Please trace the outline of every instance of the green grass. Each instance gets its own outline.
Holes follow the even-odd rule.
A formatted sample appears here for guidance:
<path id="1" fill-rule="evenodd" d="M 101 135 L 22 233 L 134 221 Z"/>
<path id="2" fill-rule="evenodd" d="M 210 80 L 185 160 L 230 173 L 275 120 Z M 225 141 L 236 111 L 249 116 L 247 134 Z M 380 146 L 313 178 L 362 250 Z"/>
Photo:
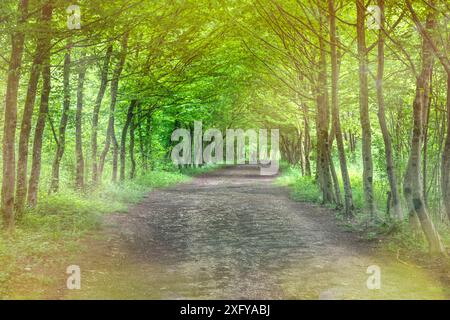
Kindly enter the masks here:
<path id="1" fill-rule="evenodd" d="M 299 169 L 294 167 L 283 168 L 283 173 L 277 180 L 277 184 L 290 187 L 291 192 L 291 196 L 294 200 L 302 202 L 309 202 L 320 203 L 322 200 L 322 196 L 320 190 L 318 186 L 315 182 L 313 177 L 302 176 Z"/>
<path id="2" fill-rule="evenodd" d="M 346 230 L 359 233 L 361 237 L 367 240 L 383 240 L 386 244 L 387 248 L 392 251 L 402 250 L 409 251 L 413 253 L 423 253 L 427 252 L 427 245 L 424 238 L 415 234 L 410 228 L 408 222 L 397 222 L 387 216 L 386 211 L 386 193 L 388 189 L 388 185 L 381 183 L 382 179 L 378 179 L 375 172 L 374 192 L 377 211 L 376 217 L 369 217 L 364 211 L 364 198 L 362 182 L 362 176 L 358 167 L 350 167 L 349 172 L 355 209 L 353 218 L 349 220 L 345 218 L 342 211 L 337 210 L 335 216 L 341 223 Z M 284 164 L 282 167 L 282 174 L 277 180 L 277 184 L 287 186 L 290 190 L 292 200 L 322 204 L 322 195 L 319 187 L 313 177 L 302 176 L 299 168 Z M 446 247 L 450 247 L 450 233 L 447 225 L 438 219 L 433 220 L 441 236 L 443 242 Z M 342 194 L 343 190 L 342 180 L 340 181 Z"/>
<path id="3" fill-rule="evenodd" d="M 214 164 L 205 166 L 199 167 L 191 167 L 181 168 L 180 171 L 182 174 L 190 176 L 192 176 L 207 173 L 217 169 L 225 166 L 226 165 L 218 164 Z"/>
<path id="4" fill-rule="evenodd" d="M 48 195 L 42 190 L 37 207 L 25 213 L 21 221 L 17 223 L 16 229 L 13 235 L 0 234 L 0 298 L 21 298 L 21 292 L 26 292 L 26 297 L 30 297 L 29 293 L 34 292 L 36 299 L 44 294 L 43 288 L 51 283 L 50 278 L 45 276 L 47 272 L 72 255 L 76 254 L 80 248 L 83 236 L 99 227 L 104 214 L 116 212 L 127 212 L 128 206 L 142 200 L 145 195 L 153 189 L 172 185 L 190 180 L 190 176 L 213 169 L 208 167 L 199 169 L 189 169 L 188 174 L 184 172 L 173 172 L 153 171 L 132 181 L 117 184 L 107 183 L 96 189 L 82 194 L 66 190 L 56 194 Z"/>

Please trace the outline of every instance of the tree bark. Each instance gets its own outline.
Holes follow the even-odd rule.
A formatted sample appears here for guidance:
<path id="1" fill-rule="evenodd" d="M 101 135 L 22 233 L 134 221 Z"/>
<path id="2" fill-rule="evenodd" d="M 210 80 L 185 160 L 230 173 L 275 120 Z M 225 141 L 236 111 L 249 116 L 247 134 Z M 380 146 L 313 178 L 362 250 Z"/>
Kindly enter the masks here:
<path id="1" fill-rule="evenodd" d="M 442 175 L 441 178 L 441 188 L 444 208 L 450 221 L 450 60 L 444 51 L 439 51 L 433 38 L 433 36 L 422 24 L 416 14 L 410 1 L 406 0 L 405 2 L 410 14 L 424 41 L 438 58 L 445 71 L 447 76 L 447 99 L 446 103 L 447 119 L 447 131 L 444 150 L 442 155 L 441 166 Z M 435 2 L 430 0 L 430 7 L 434 8 Z M 430 22 L 427 28 L 432 28 L 435 26 Z M 450 40 L 450 36 L 447 37 L 447 45 Z"/>
<path id="2" fill-rule="evenodd" d="M 93 113 L 92 120 L 91 148 L 92 166 L 92 181 L 94 185 L 98 183 L 98 172 L 99 174 L 97 159 L 98 148 L 97 141 L 98 130 L 99 114 L 102 102 L 106 91 L 108 79 L 109 67 L 113 49 L 111 44 L 107 49 L 104 60 L 103 67 L 101 73 L 101 83 L 96 100 Z"/>
<path id="3" fill-rule="evenodd" d="M 19 0 L 18 11 L 20 15 L 17 28 L 11 36 L 11 54 L 9 64 L 6 91 L 4 115 L 4 126 L 2 155 L 3 157 L 3 170 L 2 187 L 1 210 L 3 217 L 3 227 L 9 231 L 14 229 L 14 200 L 15 178 L 15 139 L 17 119 L 17 110 L 18 90 L 20 78 L 20 70 L 22 62 L 25 35 L 22 29 L 25 23 L 28 12 L 28 0 Z"/>
<path id="4" fill-rule="evenodd" d="M 133 117 L 130 127 L 130 140 L 129 149 L 131 166 L 130 171 L 130 178 L 131 180 L 135 178 L 136 172 L 135 150 L 135 130 L 136 124 L 135 117 Z"/>
<path id="5" fill-rule="evenodd" d="M 307 119 L 308 113 L 308 108 L 307 103 L 303 105 L 304 114 L 303 116 L 305 132 L 304 137 L 304 147 L 305 167 L 305 175 L 307 176 L 311 176 L 311 165 L 310 161 L 311 143 L 310 134 L 309 119 Z"/>
<path id="6" fill-rule="evenodd" d="M 111 181 L 114 183 L 118 182 L 117 181 L 118 166 L 119 150 L 119 146 L 115 132 L 115 130 L 114 125 L 113 125 L 111 133 L 111 139 L 113 146 L 113 150 L 112 169 L 112 176 Z"/>
<path id="7" fill-rule="evenodd" d="M 75 148 L 76 162 L 76 178 L 75 185 L 78 190 L 84 190 L 84 158 L 83 154 L 82 131 L 82 122 L 84 98 L 84 87 L 86 72 L 86 68 L 84 65 L 83 56 L 80 60 L 79 72 L 78 74 L 77 97 L 77 104 L 75 124 L 75 136 L 76 144 Z"/>
<path id="8" fill-rule="evenodd" d="M 57 148 L 54 159 L 52 167 L 52 177 L 50 189 L 50 193 L 58 191 L 59 187 L 59 182 L 60 164 L 64 153 L 65 147 L 65 136 L 69 113 L 70 105 L 70 76 L 71 56 L 69 51 L 65 55 L 63 73 L 63 88 L 64 94 L 63 107 L 59 127 L 57 141 Z"/>
<path id="9" fill-rule="evenodd" d="M 430 99 L 427 99 L 427 105 L 423 109 L 423 148 L 422 163 L 423 161 L 422 170 L 423 188 L 423 192 L 424 204 L 428 207 L 427 193 L 428 175 L 428 140 L 429 136 L 428 134 L 429 118 L 429 114 L 431 106 L 432 86 L 432 75 L 430 75 L 430 91 L 429 93 Z"/>
<path id="10" fill-rule="evenodd" d="M 28 88 L 24 107 L 19 140 L 17 171 L 17 180 L 15 205 L 17 218 L 18 216 L 19 219 L 23 212 L 26 200 L 27 188 L 27 176 L 28 154 L 29 142 L 32 124 L 32 118 L 37 92 L 37 87 L 42 69 L 42 62 L 47 51 L 45 46 L 48 46 L 50 41 L 49 36 L 49 23 L 51 20 L 53 8 L 50 3 L 46 3 L 43 7 L 40 22 L 42 26 L 42 30 L 37 38 L 36 51 L 35 51 L 28 84 Z"/>
<path id="11" fill-rule="evenodd" d="M 300 129 L 297 143 L 297 149 L 299 154 L 298 158 L 300 166 L 302 176 L 305 176 L 305 168 L 304 161 L 303 142 L 303 133 Z"/>
<path id="12" fill-rule="evenodd" d="M 383 89 L 384 61 L 384 30 L 385 26 L 384 21 L 385 21 L 384 0 L 378 0 L 378 6 L 381 12 L 380 30 L 378 32 L 378 64 L 376 85 L 378 108 L 378 113 L 377 113 L 385 147 L 386 169 L 390 186 L 391 201 L 395 218 L 399 220 L 403 219 L 403 214 L 397 182 L 393 158 L 392 145 L 390 134 L 387 124 L 386 117 L 384 96 Z"/>
<path id="13" fill-rule="evenodd" d="M 331 51 L 332 91 L 332 118 L 338 150 L 340 165 L 344 188 L 344 208 L 346 216 L 351 216 L 354 208 L 351 185 L 348 171 L 344 145 L 340 121 L 338 95 L 338 65 L 337 44 L 335 8 L 334 2 L 333 0 L 329 0 L 328 5 L 330 17 L 330 47 Z"/>
<path id="14" fill-rule="evenodd" d="M 137 103 L 137 100 L 132 100 L 128 108 L 126 121 L 123 128 L 121 137 L 120 156 L 120 181 L 124 181 L 125 179 L 126 156 L 126 144 L 127 134 L 130 127 L 132 120 L 133 122 L 133 117 L 134 109 Z"/>
<path id="15" fill-rule="evenodd" d="M 365 208 L 372 218 L 375 213 L 375 208 L 373 186 L 373 165 L 371 147 L 371 126 L 369 114 L 368 91 L 368 61 L 365 37 L 365 20 L 366 8 L 363 0 L 356 0 L 357 14 L 357 35 L 359 66 L 359 89 L 360 123 L 361 123 L 362 137 L 363 178 L 363 185 L 365 200 Z"/>
<path id="16" fill-rule="evenodd" d="M 447 95 L 446 99 L 447 121 L 447 130 L 446 134 L 445 145 L 442 157 L 441 171 L 442 171 L 441 183 L 441 187 L 443 198 L 443 203 L 447 216 L 450 222 L 450 73 L 447 76 Z"/>
<path id="17" fill-rule="evenodd" d="M 27 201 L 29 206 L 34 207 L 37 203 L 38 189 L 40 177 L 41 165 L 41 157 L 43 137 L 46 121 L 48 114 L 48 107 L 51 88 L 51 81 L 50 58 L 48 53 L 48 58 L 44 61 L 42 75 L 43 81 L 39 113 L 35 130 L 33 146 L 33 151 L 31 171 L 30 175 Z"/>
<path id="18" fill-rule="evenodd" d="M 416 93 L 413 105 L 413 128 L 411 144 L 411 149 L 404 179 L 404 195 L 408 206 L 410 221 L 416 224 L 418 219 L 428 243 L 430 253 L 435 254 L 444 254 L 444 249 L 442 243 L 427 210 L 423 196 L 423 182 L 421 179 L 421 155 L 423 140 L 423 126 L 424 108 L 428 103 L 430 87 L 430 79 L 432 71 L 434 59 L 432 50 L 429 42 L 423 39 L 422 44 L 422 66 L 421 71 L 417 78 L 416 87 Z M 430 30 L 434 28 L 435 24 L 435 14 L 433 9 L 430 9 L 427 15 L 426 27 Z"/>
<path id="19" fill-rule="evenodd" d="M 110 148 L 111 142 L 113 142 L 113 175 L 112 180 L 116 182 L 117 174 L 117 163 L 118 147 L 117 140 L 115 136 L 114 118 L 115 116 L 115 108 L 117 101 L 118 88 L 119 84 L 120 76 L 122 72 L 124 66 L 127 53 L 128 45 L 128 33 L 126 33 L 122 40 L 122 46 L 120 55 L 118 63 L 114 72 L 113 77 L 111 83 L 111 99 L 110 106 L 109 119 L 107 131 L 106 136 L 105 145 L 100 157 L 99 164 L 99 168 L 98 179 L 101 179 L 104 168 L 105 160 Z"/>
<path id="20" fill-rule="evenodd" d="M 327 86 L 326 61 L 323 40 L 319 37 L 320 49 L 320 68 L 316 90 L 317 113 L 316 117 L 317 139 L 317 172 L 322 192 L 322 199 L 324 203 L 331 203 L 336 201 L 333 191 L 333 183 L 330 171 L 330 160 L 328 139 L 329 111 L 328 101 Z"/>

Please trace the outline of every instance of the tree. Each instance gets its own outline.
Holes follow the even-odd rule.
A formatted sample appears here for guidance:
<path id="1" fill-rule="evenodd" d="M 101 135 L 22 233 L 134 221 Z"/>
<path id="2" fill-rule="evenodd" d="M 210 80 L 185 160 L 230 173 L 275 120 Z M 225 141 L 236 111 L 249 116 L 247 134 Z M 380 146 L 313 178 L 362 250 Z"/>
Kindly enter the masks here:
<path id="1" fill-rule="evenodd" d="M 116 182 L 117 172 L 117 161 L 118 147 L 117 140 L 115 136 L 115 125 L 114 127 L 115 112 L 120 76 L 124 67 L 128 49 L 128 45 L 129 33 L 127 32 L 123 35 L 122 42 L 121 51 L 119 55 L 119 60 L 114 71 L 113 77 L 111 81 L 111 98 L 109 116 L 108 126 L 106 134 L 106 138 L 104 148 L 102 152 L 100 157 L 99 168 L 99 172 L 98 176 L 100 180 L 101 179 L 104 167 L 106 157 L 108 153 L 110 148 L 111 142 L 113 143 L 114 152 L 113 159 L 113 175 L 112 180 Z"/>
<path id="2" fill-rule="evenodd" d="M 384 96 L 383 87 L 384 63 L 384 45 L 385 19 L 384 0 L 378 0 L 378 6 L 380 9 L 380 28 L 378 32 L 378 64 L 376 85 L 378 108 L 378 117 L 381 130 L 383 137 L 385 149 L 386 165 L 386 171 L 388 176 L 394 213 L 396 218 L 400 220 L 403 219 L 403 214 L 400 197 L 398 189 L 393 158 L 392 145 L 390 134 L 387 124 L 386 117 Z"/>
<path id="3" fill-rule="evenodd" d="M 4 227 L 9 230 L 14 229 L 14 199 L 15 177 L 15 138 L 17 118 L 17 106 L 18 90 L 21 72 L 20 71 L 24 46 L 25 33 L 23 29 L 27 19 L 29 0 L 20 0 L 18 7 L 19 17 L 17 30 L 13 31 L 11 38 L 11 56 L 9 61 L 8 76 L 5 102 L 4 117 L 4 128 L 2 153 L 3 159 L 3 169 L 1 211 L 2 211 Z"/>
<path id="4" fill-rule="evenodd" d="M 68 121 L 70 106 L 70 91 L 71 93 L 70 85 L 71 59 L 70 48 L 68 48 L 68 52 L 66 53 L 64 58 L 63 77 L 63 105 L 56 143 L 57 145 L 55 156 L 52 167 L 52 177 L 50 189 L 50 193 L 58 191 L 59 187 L 60 165 L 65 150 L 66 134 L 66 130 Z"/>
<path id="5" fill-rule="evenodd" d="M 429 245 L 429 249 L 432 254 L 444 253 L 444 249 L 439 236 L 429 215 L 423 196 L 423 184 L 421 178 L 421 155 L 423 143 L 423 130 L 424 108 L 429 102 L 430 82 L 433 66 L 434 56 L 429 42 L 423 39 L 421 55 L 422 57 L 422 65 L 420 73 L 416 80 L 416 92 L 413 104 L 413 125 L 411 145 L 411 149 L 405 174 L 404 181 L 404 195 L 408 206 L 410 221 L 416 221 L 417 217 L 421 226 Z M 427 14 L 426 23 L 426 28 L 432 30 L 435 25 L 435 13 L 431 8 Z"/>
<path id="6" fill-rule="evenodd" d="M 129 150 L 131 166 L 130 171 L 130 178 L 131 180 L 135 178 L 136 174 L 136 164 L 134 148 L 135 146 L 135 136 L 136 120 L 134 116 L 131 121 L 130 128 L 130 137 Z"/>
<path id="7" fill-rule="evenodd" d="M 18 154 L 17 170 L 16 203 L 16 215 L 20 216 L 23 212 L 24 206 L 26 201 L 27 187 L 27 175 L 28 153 L 29 144 L 32 122 L 32 118 L 40 75 L 42 71 L 42 63 L 45 58 L 44 54 L 48 53 L 45 47 L 49 45 L 49 36 L 48 30 L 50 30 L 49 22 L 51 21 L 53 8 L 51 2 L 47 2 L 42 8 L 41 21 L 42 26 L 38 36 L 28 84 L 28 89 L 26 97 L 20 131 Z"/>
<path id="8" fill-rule="evenodd" d="M 315 90 L 317 95 L 316 97 L 317 109 L 316 121 L 317 139 L 317 171 L 322 191 L 322 195 L 324 203 L 330 203 L 339 201 L 333 193 L 333 180 L 330 172 L 331 158 L 329 152 L 329 136 L 328 132 L 329 120 L 329 109 L 327 87 L 326 60 L 325 55 L 325 51 L 322 38 L 319 38 L 320 47 L 319 66 L 319 72 Z"/>
<path id="9" fill-rule="evenodd" d="M 98 130 L 99 114 L 102 102 L 106 91 L 108 79 L 109 67 L 110 62 L 113 50 L 112 44 L 108 46 L 104 59 L 103 66 L 101 72 L 100 82 L 100 86 L 95 103 L 92 119 L 91 147 L 92 167 L 92 181 L 94 185 L 98 183 L 98 175 L 99 171 L 98 169 L 97 140 Z"/>
<path id="10" fill-rule="evenodd" d="M 51 89 L 51 77 L 50 54 L 50 45 L 47 45 L 45 51 L 45 58 L 43 62 L 42 75 L 43 82 L 42 86 L 41 97 L 39 112 L 34 134 L 32 163 L 29 182 L 27 202 L 30 207 L 35 207 L 37 203 L 37 199 L 41 169 L 41 157 L 45 126 L 48 114 L 50 93 Z"/>
<path id="11" fill-rule="evenodd" d="M 133 120 L 134 110 L 138 102 L 137 100 L 133 99 L 130 104 L 128 108 L 126 120 L 122 130 L 121 140 L 120 157 L 120 181 L 124 181 L 125 179 L 126 154 L 126 146 L 127 134 L 129 129 L 132 124 Z M 131 131 L 130 134 L 131 136 Z"/>
<path id="12" fill-rule="evenodd" d="M 328 0 L 328 6 L 330 18 L 330 39 L 331 61 L 331 75 L 332 87 L 331 91 L 332 111 L 332 118 L 338 150 L 342 178 L 344 186 L 345 198 L 345 214 L 350 217 L 354 208 L 351 185 L 349 177 L 342 133 L 340 121 L 338 95 L 338 61 L 337 46 L 338 40 L 336 34 L 336 10 L 333 0 Z"/>
<path id="13" fill-rule="evenodd" d="M 86 74 L 85 58 L 83 54 L 79 62 L 81 64 L 77 67 L 79 68 L 78 74 L 77 97 L 77 104 L 75 124 L 76 131 L 75 135 L 76 143 L 75 151 L 76 157 L 76 179 L 75 184 L 77 189 L 82 190 L 84 189 L 84 169 L 85 169 L 83 152 L 82 131 L 82 122 L 84 98 L 84 86 Z"/>
<path id="14" fill-rule="evenodd" d="M 363 184 L 365 200 L 365 204 L 367 211 L 372 218 L 375 213 L 375 208 L 373 186 L 373 165 L 371 145 L 372 144 L 371 133 L 371 126 L 369 112 L 368 75 L 367 48 L 365 38 L 365 18 L 366 8 L 363 0 L 356 0 L 357 16 L 357 39 L 358 49 L 359 71 L 359 95 L 360 117 L 362 136 L 362 151 L 363 173 Z"/>

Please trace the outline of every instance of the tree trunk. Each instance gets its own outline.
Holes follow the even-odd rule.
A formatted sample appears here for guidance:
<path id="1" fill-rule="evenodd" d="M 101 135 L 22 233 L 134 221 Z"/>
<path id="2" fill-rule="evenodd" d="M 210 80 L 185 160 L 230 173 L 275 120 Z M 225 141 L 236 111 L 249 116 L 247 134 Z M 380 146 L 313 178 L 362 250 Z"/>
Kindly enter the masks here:
<path id="1" fill-rule="evenodd" d="M 309 120 L 307 119 L 308 113 L 308 107 L 305 103 L 303 108 L 304 112 L 304 125 L 305 129 L 304 142 L 304 147 L 305 167 L 305 175 L 307 176 L 311 176 L 311 165 L 310 161 L 311 143 L 310 135 Z"/>
<path id="2" fill-rule="evenodd" d="M 329 0 L 328 3 L 330 18 L 330 43 L 331 55 L 332 87 L 332 115 L 339 157 L 341 172 L 344 187 L 345 199 L 344 204 L 345 216 L 351 216 L 354 208 L 351 185 L 348 171 L 344 145 L 340 122 L 338 95 L 338 66 L 337 45 L 335 8 L 333 0 Z"/>
<path id="3" fill-rule="evenodd" d="M 127 53 L 128 41 L 128 33 L 126 33 L 123 38 L 121 51 L 118 63 L 114 72 L 113 77 L 111 83 L 111 97 L 109 119 L 107 131 L 106 135 L 106 139 L 104 148 L 100 157 L 99 163 L 98 178 L 100 181 L 104 168 L 105 160 L 110 148 L 111 142 L 113 142 L 113 175 L 112 180 L 116 182 L 117 172 L 117 164 L 118 146 L 117 141 L 115 135 L 114 119 L 115 115 L 115 108 L 117 100 L 118 89 L 120 77 L 124 66 Z"/>
<path id="4" fill-rule="evenodd" d="M 29 182 L 29 188 L 27 201 L 29 206 L 34 207 L 37 203 L 38 188 L 39 184 L 41 165 L 41 157 L 43 137 L 48 111 L 49 98 L 51 89 L 51 81 L 50 58 L 48 53 L 47 58 L 44 62 L 42 75 L 43 81 L 41 96 L 41 99 L 38 118 L 36 123 L 33 146 L 33 153 L 31 170 Z"/>
<path id="5" fill-rule="evenodd" d="M 11 35 L 11 57 L 9 61 L 8 74 L 8 78 L 6 86 L 5 109 L 5 113 L 3 133 L 3 168 L 2 191 L 1 211 L 3 216 L 3 227 L 10 232 L 14 229 L 14 197 L 16 161 L 15 156 L 15 145 L 17 117 L 17 96 L 19 88 L 20 74 L 20 68 L 22 64 L 22 57 L 25 38 L 25 34 L 22 29 L 25 23 L 28 12 L 28 0 L 20 0 L 18 10 L 20 15 L 17 30 Z"/>
<path id="6" fill-rule="evenodd" d="M 378 108 L 378 113 L 377 113 L 385 147 L 386 167 L 390 188 L 391 201 L 395 218 L 399 220 L 403 219 L 403 215 L 395 170 L 393 158 L 392 145 L 391 139 L 386 120 L 385 106 L 383 88 L 384 62 L 384 20 L 385 22 L 384 0 L 378 0 L 378 5 L 381 11 L 380 29 L 378 33 L 378 65 L 376 85 Z"/>
<path id="7" fill-rule="evenodd" d="M 342 206 L 342 199 L 340 187 L 338 178 L 333 161 L 331 157 L 331 155 L 329 152 L 329 159 L 330 171 L 333 183 L 335 198 L 336 208 L 341 210 Z"/>
<path id="8" fill-rule="evenodd" d="M 446 100 L 447 120 L 447 129 L 445 143 L 444 152 L 443 150 L 441 169 L 442 167 L 441 187 L 443 198 L 443 203 L 449 222 L 450 220 L 450 73 L 447 76 L 447 96 Z"/>
<path id="9" fill-rule="evenodd" d="M 140 105 L 137 106 L 138 118 L 137 124 L 139 143 L 139 148 L 140 156 L 142 160 L 142 166 L 144 171 L 148 171 L 148 165 L 145 147 L 143 132 L 142 124 L 144 123 L 142 114 L 142 110 Z"/>
<path id="10" fill-rule="evenodd" d="M 76 145 L 75 149 L 76 161 L 76 178 L 75 185 L 78 190 L 84 190 L 84 158 L 83 154 L 82 131 L 82 122 L 84 97 L 83 93 L 84 89 L 84 85 L 86 73 L 86 68 L 84 65 L 83 56 L 80 60 L 79 72 L 78 75 L 77 98 L 77 104 L 75 124 L 75 128 L 76 130 L 75 135 Z"/>
<path id="11" fill-rule="evenodd" d="M 98 183 L 98 172 L 99 174 L 97 159 L 98 148 L 97 141 L 98 130 L 99 114 L 102 102 L 106 91 L 109 71 L 109 66 L 113 49 L 111 44 L 107 49 L 107 51 L 104 60 L 103 67 L 101 73 L 101 83 L 96 100 L 93 113 L 92 120 L 91 148 L 92 166 L 92 181 L 94 185 Z"/>
<path id="12" fill-rule="evenodd" d="M 428 137 L 429 115 L 431 104 L 431 98 L 427 100 L 427 104 L 424 108 L 423 123 L 423 154 L 422 159 L 423 163 L 422 170 L 423 188 L 423 192 L 424 204 L 428 207 L 427 193 L 428 175 Z M 432 97 L 432 87 L 431 83 L 432 79 L 432 74 L 430 77 L 430 91 L 429 96 Z"/>
<path id="13" fill-rule="evenodd" d="M 41 20 L 42 30 L 37 38 L 36 49 L 31 69 L 27 92 L 21 125 L 18 152 L 17 175 L 16 200 L 15 205 L 18 218 L 22 215 L 26 201 L 27 187 L 27 176 L 28 154 L 29 142 L 32 124 L 32 118 L 37 92 L 37 87 L 42 69 L 42 62 L 44 58 L 44 53 L 47 52 L 46 47 L 50 44 L 49 33 L 49 23 L 51 19 L 53 8 L 48 2 L 42 8 Z"/>
<path id="14" fill-rule="evenodd" d="M 304 154 L 302 144 L 303 146 L 303 132 L 299 130 L 299 135 L 297 143 L 297 149 L 299 154 L 298 157 L 299 162 L 302 176 L 306 175 L 305 174 L 304 163 Z"/>
<path id="15" fill-rule="evenodd" d="M 406 0 L 406 6 L 410 13 L 412 18 L 422 37 L 423 42 L 422 55 L 422 72 L 424 72 L 425 58 L 433 52 L 436 55 L 447 74 L 447 99 L 446 103 L 447 119 L 447 132 L 444 150 L 442 157 L 441 170 L 442 168 L 441 186 L 443 198 L 443 204 L 449 218 L 450 220 L 450 169 L 450 99 L 450 61 L 444 50 L 440 52 L 435 42 L 433 33 L 428 31 L 427 29 L 434 29 L 435 25 L 435 12 L 429 13 L 427 17 L 427 23 L 426 27 L 423 26 L 414 10 L 410 1 Z M 428 103 L 427 106 L 429 106 L 427 91 L 423 90 L 424 97 L 422 99 Z M 430 1 L 429 5 L 434 11 L 435 7 L 435 1 Z M 430 83 L 431 81 L 433 57 L 430 57 L 431 61 L 430 74 Z M 447 38 L 447 44 L 449 43 L 450 37 L 449 35 Z M 437 247 L 436 243 L 434 246 Z"/>
<path id="16" fill-rule="evenodd" d="M 440 254 L 444 253 L 444 249 L 437 232 L 427 210 L 423 196 L 423 182 L 421 179 L 421 155 L 423 140 L 423 126 L 424 108 L 428 103 L 430 87 L 430 79 L 432 71 L 434 58 L 430 45 L 424 38 L 422 44 L 422 67 L 416 83 L 416 93 L 413 105 L 413 128 L 410 153 L 404 180 L 404 194 L 408 207 L 410 219 L 413 223 L 418 219 L 429 245 L 430 254 Z M 435 14 L 432 8 L 427 15 L 426 25 L 427 29 L 433 29 L 435 22 Z"/>
<path id="17" fill-rule="evenodd" d="M 70 52 L 66 52 L 64 61 L 63 78 L 63 88 L 64 94 L 63 107 L 59 127 L 57 141 L 57 148 L 54 159 L 52 167 L 52 179 L 50 189 L 50 193 L 58 191 L 59 187 L 59 182 L 60 164 L 64 153 L 65 147 L 65 136 L 69 113 L 70 105 L 70 71 L 71 59 Z"/>
<path id="18" fill-rule="evenodd" d="M 359 93 L 360 119 L 362 134 L 362 147 L 363 169 L 363 185 L 366 209 L 372 218 L 375 213 L 375 208 L 373 186 L 373 165 L 371 149 L 371 127 L 369 114 L 368 91 L 368 64 L 367 51 L 365 39 L 365 20 L 366 8 L 363 0 L 356 0 L 357 12 L 357 39 L 358 45 L 360 90 Z"/>
<path id="19" fill-rule="evenodd" d="M 20 0 L 18 8 L 20 15 L 18 26 L 16 31 L 12 34 L 11 41 L 11 54 L 9 64 L 6 91 L 4 115 L 4 126 L 2 155 L 3 167 L 1 209 L 3 220 L 4 228 L 8 230 L 13 230 L 14 226 L 14 200 L 15 178 L 15 140 L 17 117 L 17 108 L 18 90 L 20 78 L 20 70 L 22 62 L 25 35 L 23 29 L 28 12 L 28 0 Z"/>
<path id="20" fill-rule="evenodd" d="M 123 128 L 121 137 L 120 156 L 120 181 L 124 181 L 125 179 L 126 156 L 126 142 L 128 130 L 133 120 L 133 117 L 134 109 L 137 103 L 137 100 L 132 100 L 128 108 L 126 121 Z"/>
<path id="21" fill-rule="evenodd" d="M 330 172 L 330 160 L 328 140 L 329 110 L 327 88 L 325 52 L 323 46 L 323 42 L 321 38 L 319 38 L 320 46 L 320 68 L 318 80 L 316 88 L 317 116 L 316 114 L 317 130 L 317 172 L 322 192 L 322 199 L 324 203 L 331 203 L 336 201 L 333 192 L 333 184 Z"/>
<path id="22" fill-rule="evenodd" d="M 135 154 L 134 150 L 135 144 L 135 132 L 136 122 L 134 117 L 133 116 L 130 127 L 130 142 L 129 146 L 130 152 L 129 150 L 130 156 L 131 167 L 130 170 L 130 178 L 131 180 L 135 178 L 136 167 Z"/>
<path id="23" fill-rule="evenodd" d="M 115 183 L 117 182 L 118 164 L 119 150 L 119 146 L 116 135 L 115 134 L 115 130 L 114 125 L 113 125 L 111 133 L 111 140 L 113 144 L 113 150 L 112 169 L 112 176 L 111 180 L 114 184 Z"/>

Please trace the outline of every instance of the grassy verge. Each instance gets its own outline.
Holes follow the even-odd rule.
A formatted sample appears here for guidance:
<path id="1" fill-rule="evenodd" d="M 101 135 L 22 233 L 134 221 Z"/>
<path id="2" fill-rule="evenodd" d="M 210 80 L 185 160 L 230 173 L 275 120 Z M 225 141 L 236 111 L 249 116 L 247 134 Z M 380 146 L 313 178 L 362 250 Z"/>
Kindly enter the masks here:
<path id="1" fill-rule="evenodd" d="M 370 219 L 364 212 L 364 199 L 361 174 L 358 174 L 357 170 L 350 170 L 350 175 L 355 209 L 354 218 L 350 220 L 344 219 L 342 212 L 336 209 L 336 217 L 348 231 L 358 232 L 363 239 L 382 241 L 390 251 L 398 252 L 399 250 L 403 252 L 407 252 L 410 255 L 427 253 L 427 245 L 424 238 L 413 233 L 406 222 L 402 223 L 396 222 L 389 218 L 386 213 L 386 186 L 375 183 L 374 187 L 377 210 L 377 214 L 374 219 Z M 302 176 L 299 168 L 284 165 L 282 175 L 276 180 L 279 185 L 287 186 L 291 191 L 291 198 L 296 201 L 316 203 L 321 205 L 322 201 L 321 192 L 313 177 Z M 433 219 L 446 247 L 450 249 L 450 233 L 447 225 L 437 219 Z"/>
<path id="2" fill-rule="evenodd" d="M 214 168 L 185 169 L 180 172 L 173 172 L 153 171 L 132 181 L 128 181 L 120 184 L 105 184 L 95 190 L 81 194 L 70 191 L 65 191 L 52 195 L 48 195 L 42 192 L 39 204 L 35 209 L 28 211 L 18 225 L 14 234 L 9 236 L 0 233 L 0 298 L 42 298 L 46 293 L 45 288 L 52 285 L 52 275 L 55 267 L 79 252 L 82 238 L 88 233 L 96 230 L 100 226 L 102 215 L 115 212 L 126 212 L 129 205 L 139 202 L 149 192 L 153 189 L 172 185 L 190 180 L 190 176 L 208 171 Z"/>

